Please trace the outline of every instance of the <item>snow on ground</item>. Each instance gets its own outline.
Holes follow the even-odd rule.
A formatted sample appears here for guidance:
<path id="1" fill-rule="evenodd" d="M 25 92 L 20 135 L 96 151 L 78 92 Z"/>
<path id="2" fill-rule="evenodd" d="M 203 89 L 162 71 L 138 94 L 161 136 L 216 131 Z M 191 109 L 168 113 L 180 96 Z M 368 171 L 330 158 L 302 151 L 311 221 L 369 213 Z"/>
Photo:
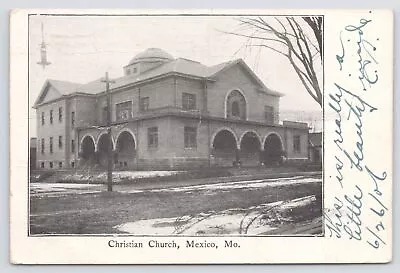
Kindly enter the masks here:
<path id="1" fill-rule="evenodd" d="M 144 178 L 162 177 L 175 175 L 185 172 L 183 171 L 113 171 L 113 182 L 119 182 L 125 180 Z M 103 173 L 93 174 L 78 173 L 72 174 L 68 174 L 61 178 L 62 181 L 85 181 L 89 180 L 94 181 L 101 181 L 105 182 L 107 178 L 107 172 L 101 172 Z"/>
<path id="2" fill-rule="evenodd" d="M 90 193 L 99 192 L 103 190 L 104 185 L 92 184 L 82 184 L 60 183 L 30 183 L 30 193 L 34 195 L 52 195 L 63 194 Z"/>
<path id="3" fill-rule="evenodd" d="M 188 193 L 194 191 L 206 191 L 206 193 L 211 195 L 217 193 L 214 191 L 219 190 L 246 189 L 257 189 L 267 187 L 275 187 L 280 186 L 300 184 L 309 183 L 316 183 L 321 182 L 321 178 L 314 178 L 299 176 L 295 176 L 297 177 L 283 178 L 266 179 L 254 180 L 250 180 L 234 182 L 227 182 L 212 184 L 207 184 L 188 186 L 175 187 L 158 189 L 146 190 L 123 190 L 120 192 L 131 193 L 138 193 L 146 191 L 157 192 L 184 192 Z"/>
<path id="4" fill-rule="evenodd" d="M 211 211 L 194 215 L 186 215 L 181 217 L 171 218 L 162 218 L 143 220 L 123 224 L 113 227 L 118 230 L 124 232 L 137 235 L 215 235 L 221 234 L 230 235 L 246 234 L 251 235 L 261 234 L 277 228 L 279 224 L 292 221 L 282 216 L 282 212 L 295 207 L 301 207 L 309 205 L 317 199 L 312 195 L 296 199 L 263 204 L 243 209 L 236 208 L 217 212 Z"/>

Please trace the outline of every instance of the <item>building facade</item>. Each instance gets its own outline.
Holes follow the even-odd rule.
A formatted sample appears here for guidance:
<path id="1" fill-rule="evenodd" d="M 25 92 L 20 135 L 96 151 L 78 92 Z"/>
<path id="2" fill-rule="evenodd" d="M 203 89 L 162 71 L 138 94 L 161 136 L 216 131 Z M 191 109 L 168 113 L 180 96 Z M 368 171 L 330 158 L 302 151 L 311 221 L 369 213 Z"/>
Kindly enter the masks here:
<path id="1" fill-rule="evenodd" d="M 282 94 L 269 89 L 241 59 L 212 66 L 206 66 L 198 62 L 182 58 L 174 59 L 171 55 L 160 49 L 150 48 L 137 55 L 123 68 L 125 76 L 115 79 L 110 85 L 112 147 L 114 168 L 125 169 L 169 169 L 214 166 L 277 164 L 284 159 L 292 161 L 308 160 L 308 125 L 303 123 L 285 121 L 279 124 L 279 100 Z M 108 141 L 107 132 L 107 98 L 103 78 L 85 84 L 81 84 L 52 80 L 46 81 L 34 105 L 37 112 L 37 168 L 51 168 L 102 167 L 106 166 Z"/>
<path id="2" fill-rule="evenodd" d="M 321 164 L 322 162 L 322 132 L 318 132 L 314 133 L 310 133 L 309 136 L 309 158 L 311 162 Z"/>

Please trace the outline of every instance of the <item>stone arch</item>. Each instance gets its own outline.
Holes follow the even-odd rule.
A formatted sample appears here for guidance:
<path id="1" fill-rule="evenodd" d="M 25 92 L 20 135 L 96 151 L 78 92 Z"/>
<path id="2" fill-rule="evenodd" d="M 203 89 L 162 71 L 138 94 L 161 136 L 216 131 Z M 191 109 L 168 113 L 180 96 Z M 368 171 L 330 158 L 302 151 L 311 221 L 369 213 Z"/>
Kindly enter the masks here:
<path id="1" fill-rule="evenodd" d="M 283 154 L 284 148 L 282 139 L 278 133 L 272 132 L 265 137 L 263 144 L 264 150 L 262 154 L 262 160 L 264 164 L 269 165 L 277 165 L 282 164 L 284 152 Z"/>
<path id="2" fill-rule="evenodd" d="M 233 130 L 226 128 L 220 128 L 214 135 L 211 142 L 211 155 L 213 159 L 213 165 L 222 166 L 229 166 L 236 165 L 238 161 L 238 143 L 236 135 Z"/>
<path id="3" fill-rule="evenodd" d="M 135 145 L 136 148 L 137 144 L 136 136 L 133 131 L 129 128 L 124 128 L 122 129 L 121 129 L 115 139 L 115 147 L 117 147 L 117 143 L 118 139 L 122 133 L 126 132 L 130 134 L 132 137 L 134 141 Z"/>
<path id="4" fill-rule="evenodd" d="M 249 130 L 243 133 L 240 138 L 240 151 L 239 155 L 241 164 L 245 166 L 256 166 L 260 164 L 262 147 L 261 137 L 254 131 Z"/>
<path id="5" fill-rule="evenodd" d="M 262 141 L 262 144 L 264 144 L 266 140 L 269 136 L 273 134 L 277 136 L 279 138 L 282 145 L 282 149 L 285 150 L 284 142 L 281 135 L 277 132 L 276 131 L 272 131 L 272 132 L 267 133 L 264 137 Z"/>
<path id="6" fill-rule="evenodd" d="M 96 153 L 97 155 L 97 164 L 98 162 L 101 166 L 105 167 L 107 166 L 107 162 L 108 156 L 109 156 L 107 147 L 108 135 L 106 132 L 104 132 L 100 134 L 97 139 L 97 145 L 96 143 L 97 149 Z M 112 136 L 111 139 L 112 150 L 114 150 L 115 147 L 114 142 Z"/>
<path id="7" fill-rule="evenodd" d="M 228 127 L 221 127 L 223 128 L 218 128 L 213 134 L 211 138 L 210 145 L 212 146 L 210 147 L 212 150 L 213 146 L 213 143 L 215 139 L 215 138 L 220 132 L 225 130 L 230 132 L 233 136 L 235 140 L 237 148 L 238 147 L 239 147 L 238 145 L 239 141 L 236 134 L 233 129 L 232 129 Z"/>
<path id="8" fill-rule="evenodd" d="M 239 118 L 243 120 L 247 120 L 248 118 L 248 110 L 249 112 L 248 105 L 248 100 L 245 95 L 243 91 L 242 91 L 238 88 L 234 88 L 226 93 L 224 103 L 224 110 L 225 118 L 232 118 L 232 114 L 230 112 L 232 111 L 231 107 L 234 103 L 238 103 L 239 111 L 239 116 L 236 118 Z M 231 96 L 237 97 L 233 99 L 232 98 L 232 103 L 230 97 Z"/>
<path id="9" fill-rule="evenodd" d="M 96 141 L 95 146 L 96 144 L 96 151 L 98 151 L 98 147 L 100 139 L 105 136 L 107 136 L 107 132 L 105 131 L 104 131 L 100 133 L 97 138 Z M 111 136 L 112 146 L 114 150 L 115 147 L 115 141 L 113 137 Z"/>
<path id="10" fill-rule="evenodd" d="M 135 136 L 133 132 L 130 129 L 126 128 L 119 132 L 116 138 L 115 145 L 115 155 L 114 162 L 116 165 L 116 167 L 123 168 L 132 168 L 134 165 L 136 157 L 136 150 L 137 144 Z"/>
<path id="11" fill-rule="evenodd" d="M 89 160 L 94 157 L 96 150 L 95 139 L 92 135 L 88 134 L 87 134 L 82 137 L 79 149 L 81 158 L 84 160 Z"/>
<path id="12" fill-rule="evenodd" d="M 256 131 L 252 130 L 247 130 L 245 131 L 241 134 L 241 135 L 239 139 L 239 144 L 241 144 L 244 137 L 246 135 L 249 133 L 254 134 L 257 138 L 259 142 L 261 151 L 263 147 L 262 146 L 263 141 L 261 137 Z"/>

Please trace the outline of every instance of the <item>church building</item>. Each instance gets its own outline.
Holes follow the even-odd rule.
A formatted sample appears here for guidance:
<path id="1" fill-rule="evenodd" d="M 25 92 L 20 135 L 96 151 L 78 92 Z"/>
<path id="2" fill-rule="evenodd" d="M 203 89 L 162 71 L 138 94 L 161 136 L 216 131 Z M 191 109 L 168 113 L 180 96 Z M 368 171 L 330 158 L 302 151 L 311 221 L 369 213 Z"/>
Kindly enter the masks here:
<path id="1" fill-rule="evenodd" d="M 293 161 L 304 161 L 308 159 L 308 125 L 304 123 L 279 121 L 279 101 L 282 94 L 268 88 L 245 63 L 242 59 L 231 61 L 212 66 L 207 66 L 193 60 L 172 57 L 169 53 L 157 48 L 150 48 L 136 55 L 123 69 L 124 75 L 110 82 L 112 153 L 114 168 L 131 170 L 140 169 L 173 169 L 239 165 L 243 166 L 276 165 L 284 160 Z M 37 168 L 52 169 L 77 168 L 104 168 L 107 164 L 107 149 L 108 145 L 107 128 L 107 98 L 104 77 L 85 84 L 74 83 L 49 79 L 44 84 L 34 106 L 37 112 Z"/>

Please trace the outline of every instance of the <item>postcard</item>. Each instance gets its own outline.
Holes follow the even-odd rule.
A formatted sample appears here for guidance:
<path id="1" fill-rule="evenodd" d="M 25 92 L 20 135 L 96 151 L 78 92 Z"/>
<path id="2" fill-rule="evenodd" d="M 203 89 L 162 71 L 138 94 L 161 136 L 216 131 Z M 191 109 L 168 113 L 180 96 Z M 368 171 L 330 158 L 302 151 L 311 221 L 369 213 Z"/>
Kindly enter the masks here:
<path id="1" fill-rule="evenodd" d="M 101 10 L 19 9 L 10 12 L 10 262 L 17 264 L 257 264 L 280 263 L 389 263 L 392 258 L 393 92 L 393 12 L 389 10 Z"/>

